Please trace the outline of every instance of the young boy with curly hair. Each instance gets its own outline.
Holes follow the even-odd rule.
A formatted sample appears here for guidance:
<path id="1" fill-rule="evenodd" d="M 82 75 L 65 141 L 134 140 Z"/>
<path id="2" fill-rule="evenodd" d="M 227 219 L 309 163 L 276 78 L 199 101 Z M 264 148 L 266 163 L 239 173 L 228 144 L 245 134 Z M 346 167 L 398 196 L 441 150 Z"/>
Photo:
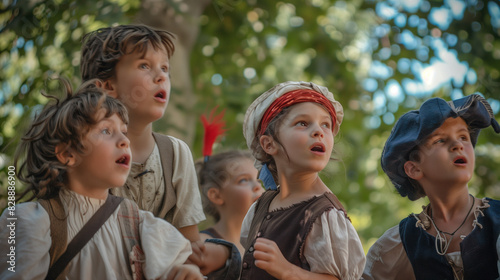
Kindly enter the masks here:
<path id="1" fill-rule="evenodd" d="M 122 186 L 130 170 L 131 156 L 129 142 L 126 136 L 128 120 L 127 111 L 121 102 L 108 96 L 100 88 L 83 86 L 77 93 L 73 94 L 66 81 L 67 97 L 49 103 L 34 119 L 28 131 L 21 140 L 15 160 L 18 178 L 27 185 L 27 189 L 19 198 L 31 193 L 30 201 L 18 204 L 13 211 L 6 209 L 0 218 L 0 235 L 6 237 L 12 234 L 8 225 L 14 225 L 15 243 L 5 241 L 0 243 L 0 279 L 198 279 L 202 279 L 199 267 L 184 263 L 191 253 L 191 246 L 188 240 L 170 224 L 146 211 L 140 210 L 134 202 L 109 194 L 109 188 Z M 13 264 L 9 263 L 9 252 L 15 256 Z"/>

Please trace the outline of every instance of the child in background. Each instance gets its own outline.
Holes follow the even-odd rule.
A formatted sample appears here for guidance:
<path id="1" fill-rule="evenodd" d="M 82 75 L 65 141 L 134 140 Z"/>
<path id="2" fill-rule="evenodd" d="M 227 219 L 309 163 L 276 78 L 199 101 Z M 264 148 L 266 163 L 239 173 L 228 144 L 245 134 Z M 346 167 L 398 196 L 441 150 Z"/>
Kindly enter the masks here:
<path id="1" fill-rule="evenodd" d="M 318 173 L 325 168 L 330 159 L 334 143 L 334 136 L 338 133 L 343 116 L 342 106 L 334 98 L 327 88 L 311 83 L 301 82 L 285 82 L 274 87 L 264 93 L 252 103 L 246 113 L 244 124 L 244 134 L 248 146 L 252 151 L 255 158 L 265 164 L 278 184 L 277 190 L 267 190 L 249 210 L 242 226 L 241 241 L 246 250 L 243 259 L 241 279 L 360 279 L 365 262 L 365 258 L 361 242 L 344 209 L 336 197 L 322 181 Z"/>
<path id="2" fill-rule="evenodd" d="M 264 191 L 257 177 L 258 171 L 254 166 L 254 160 L 250 153 L 238 150 L 232 150 L 210 156 L 207 161 L 197 163 L 198 167 L 199 181 L 202 194 L 202 200 L 205 213 L 211 216 L 215 219 L 215 224 L 211 227 L 201 231 L 201 239 L 218 238 L 229 241 L 237 246 L 242 256 L 244 249 L 240 242 L 241 224 L 249 208 L 260 196 Z"/>
<path id="3" fill-rule="evenodd" d="M 103 28 L 87 34 L 83 39 L 81 63 L 81 74 L 84 81 L 97 78 L 103 81 L 101 85 L 109 95 L 122 101 L 128 110 L 130 118 L 128 129 L 128 136 L 134 160 L 128 177 L 123 188 L 112 189 L 112 193 L 135 201 L 141 209 L 149 211 L 173 224 L 183 235 L 193 243 L 194 255 L 189 259 L 201 267 L 202 273 L 206 274 L 222 267 L 239 266 L 239 260 L 226 261 L 230 256 L 231 245 L 222 246 L 211 243 L 201 243 L 197 224 L 205 219 L 202 207 L 192 155 L 186 143 L 174 137 L 153 133 L 152 123 L 162 117 L 168 104 L 171 89 L 170 76 L 170 59 L 174 52 L 173 35 L 166 31 L 153 29 L 143 25 L 121 25 L 113 27 Z M 202 253 L 209 254 L 204 257 Z"/>
<path id="4" fill-rule="evenodd" d="M 396 226 L 386 231 L 369 250 L 363 279 L 407 279 L 498 279 L 500 268 L 500 201 L 489 198 L 477 199 L 469 193 L 468 184 L 474 174 L 475 160 L 474 149 L 480 130 L 491 125 L 498 134 L 500 128 L 487 101 L 479 95 L 475 94 L 449 102 L 439 98 L 433 98 L 423 103 L 420 109 L 408 112 L 402 116 L 394 126 L 383 150 L 381 161 L 382 167 L 400 194 L 414 201 L 427 195 L 429 203 L 420 214 L 411 214 Z"/>
<path id="5" fill-rule="evenodd" d="M 252 203 L 256 201 L 263 191 L 261 184 L 257 177 L 258 171 L 253 165 L 254 159 L 249 152 L 237 150 L 231 150 L 216 155 L 212 155 L 213 146 L 218 136 L 224 133 L 225 122 L 223 121 L 224 111 L 215 116 L 215 109 L 213 109 L 208 118 L 203 114 L 201 117 L 204 129 L 203 148 L 202 153 L 204 157 L 203 161 L 198 161 L 196 165 L 201 192 L 204 212 L 213 217 L 215 221 L 215 225 L 200 232 L 201 239 L 217 238 L 226 240 L 236 245 L 240 253 L 243 254 L 244 250 L 240 242 L 241 225 L 244 217 Z"/>
<path id="6" fill-rule="evenodd" d="M 129 141 L 126 137 L 128 118 L 126 109 L 121 103 L 94 86 L 84 87 L 74 95 L 66 81 L 67 97 L 45 107 L 34 120 L 28 132 L 23 138 L 16 155 L 15 166 L 22 162 L 18 171 L 19 178 L 29 186 L 21 198 L 31 191 L 38 201 L 18 204 L 15 208 L 15 256 L 17 261 L 12 271 L 6 257 L 12 245 L 8 245 L 6 240 L 1 244 L 0 279 L 45 279 L 48 273 L 58 279 L 140 279 L 203 279 L 197 266 L 183 264 L 191 253 L 190 243 L 170 224 L 146 211 L 139 210 L 135 203 L 108 194 L 110 188 L 122 186 L 128 176 L 131 160 Z M 62 273 L 53 275 L 54 263 L 68 247 L 69 252 L 73 239 L 78 239 L 79 233 L 89 234 L 81 228 L 91 224 L 102 208 L 108 207 L 108 201 L 117 201 L 115 209 L 85 245 L 75 252 L 76 256 L 67 260 L 69 264 L 61 266 Z M 5 210 L 0 219 L 0 236 L 9 236 L 8 224 L 12 223 L 12 214 Z M 53 225 L 59 221 L 59 227 Z M 58 210 L 63 212 L 55 215 Z"/>

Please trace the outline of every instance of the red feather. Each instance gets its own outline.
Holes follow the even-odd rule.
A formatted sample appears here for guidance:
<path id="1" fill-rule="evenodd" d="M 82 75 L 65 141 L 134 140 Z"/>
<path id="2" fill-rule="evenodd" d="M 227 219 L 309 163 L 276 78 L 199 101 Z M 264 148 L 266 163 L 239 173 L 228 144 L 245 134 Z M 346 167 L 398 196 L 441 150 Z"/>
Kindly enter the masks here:
<path id="1" fill-rule="evenodd" d="M 224 129 L 225 123 L 222 119 L 226 110 L 224 110 L 216 116 L 214 111 L 218 108 L 214 108 L 210 113 L 208 120 L 205 115 L 201 115 L 201 120 L 203 124 L 204 128 L 203 152 L 203 156 L 208 156 L 212 155 L 212 149 L 217 137 L 222 134 L 227 130 Z"/>

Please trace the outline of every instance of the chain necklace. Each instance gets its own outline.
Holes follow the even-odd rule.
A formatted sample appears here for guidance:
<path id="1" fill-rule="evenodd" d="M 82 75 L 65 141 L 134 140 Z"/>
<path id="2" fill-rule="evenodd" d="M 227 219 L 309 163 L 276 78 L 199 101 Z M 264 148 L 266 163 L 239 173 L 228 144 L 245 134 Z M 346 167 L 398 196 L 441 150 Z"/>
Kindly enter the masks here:
<path id="1" fill-rule="evenodd" d="M 439 255 L 445 255 L 453 239 L 456 232 L 464 225 L 472 210 L 475 203 L 474 202 L 474 198 L 470 193 L 469 195 L 472 199 L 472 203 L 470 208 L 468 212 L 463 221 L 457 229 L 451 233 L 442 231 L 438 228 L 434 221 L 432 213 L 432 207 L 431 210 L 430 208 L 431 214 L 430 218 L 424 211 L 424 213 L 429 219 L 433 225 L 437 232 L 435 240 L 435 244 L 436 250 Z M 446 236 L 447 235 L 451 236 L 452 237 L 448 240 Z"/>

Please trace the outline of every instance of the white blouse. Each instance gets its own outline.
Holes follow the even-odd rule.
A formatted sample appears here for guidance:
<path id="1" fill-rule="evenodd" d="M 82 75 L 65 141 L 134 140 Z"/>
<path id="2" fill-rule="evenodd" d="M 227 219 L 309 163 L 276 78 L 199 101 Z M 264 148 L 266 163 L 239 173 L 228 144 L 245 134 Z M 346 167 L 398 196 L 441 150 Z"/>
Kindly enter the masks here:
<path id="1" fill-rule="evenodd" d="M 51 243 L 49 215 L 38 202 L 27 202 L 15 206 L 15 222 L 15 272 L 10 271 L 7 253 L 11 245 L 7 244 L 7 239 L 0 240 L 0 279 L 44 279 L 48 271 L 50 260 L 49 251 Z M 104 224 L 68 265 L 69 269 L 67 279 L 132 279 L 130 272 L 129 256 L 124 254 L 124 245 L 118 220 L 119 206 Z M 147 279 L 165 279 L 172 266 L 184 263 L 191 253 L 190 243 L 175 227 L 161 219 L 155 217 L 149 212 L 140 210 L 139 232 L 145 257 L 143 268 L 144 273 Z M 71 191 L 61 190 L 60 197 L 68 217 L 68 244 L 96 211 L 103 205 L 105 201 L 83 196 Z M 0 218 L 0 236 L 7 237 L 10 233 L 10 229 L 6 226 L 13 221 L 6 218 L 12 218 L 6 209 Z"/>
<path id="2" fill-rule="evenodd" d="M 304 255 L 310 266 L 311 272 L 328 274 L 333 275 L 341 279 L 360 279 L 365 265 L 365 255 L 358 235 L 351 223 L 345 216 L 344 212 L 334 208 L 322 214 L 314 223 L 310 233 L 307 237 L 304 249 Z M 241 236 L 241 243 L 245 245 L 249 232 L 250 228 L 255 212 L 255 202 L 248 211 L 242 225 Z"/>

